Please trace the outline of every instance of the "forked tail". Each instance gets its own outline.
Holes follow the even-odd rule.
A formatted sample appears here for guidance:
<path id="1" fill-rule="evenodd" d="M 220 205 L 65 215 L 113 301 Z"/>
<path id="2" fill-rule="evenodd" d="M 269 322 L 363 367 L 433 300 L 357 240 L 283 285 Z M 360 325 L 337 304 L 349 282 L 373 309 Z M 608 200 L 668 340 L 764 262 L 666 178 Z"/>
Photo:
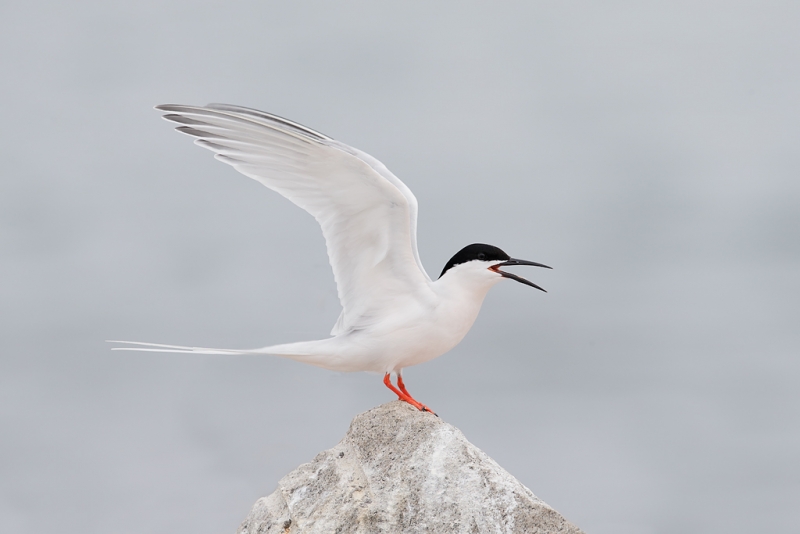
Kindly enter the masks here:
<path id="1" fill-rule="evenodd" d="M 106 342 L 130 345 L 134 346 L 114 347 L 110 350 L 121 351 L 155 352 L 189 354 L 228 355 L 274 355 L 325 368 L 333 368 L 332 363 L 336 360 L 334 347 L 336 338 L 330 338 L 321 340 L 292 343 L 271 346 L 255 349 L 227 349 L 183 346 L 151 343 L 113 340 Z"/>
<path id="2" fill-rule="evenodd" d="M 229 355 L 242 354 L 263 354 L 259 349 L 249 350 L 227 349 L 182 346 L 162 344 L 139 342 L 115 340 L 107 340 L 108 343 L 117 343 L 129 345 L 137 345 L 134 347 L 112 347 L 111 350 L 116 351 L 160 352 L 163 353 L 178 353 L 201 354 L 225 354 Z"/>

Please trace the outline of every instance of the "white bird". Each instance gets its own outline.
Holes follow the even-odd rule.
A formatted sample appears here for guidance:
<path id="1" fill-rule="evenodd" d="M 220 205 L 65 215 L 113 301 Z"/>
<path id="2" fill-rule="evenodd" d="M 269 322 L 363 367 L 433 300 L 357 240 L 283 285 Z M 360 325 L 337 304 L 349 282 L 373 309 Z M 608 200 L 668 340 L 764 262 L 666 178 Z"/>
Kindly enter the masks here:
<path id="1" fill-rule="evenodd" d="M 181 105 L 162 105 L 155 108 L 168 113 L 163 118 L 181 125 L 175 129 L 196 138 L 195 143 L 214 152 L 216 158 L 280 194 L 312 215 L 321 226 L 343 309 L 328 339 L 275 345 L 251 350 L 220 349 L 119 341 L 132 346 L 113 349 L 204 354 L 271 354 L 336 371 L 369 371 L 383 373 L 385 385 L 401 399 L 424 411 L 431 411 L 409 394 L 402 380 L 402 369 L 434 359 L 455 347 L 472 327 L 488 290 L 505 277 L 544 291 L 540 286 L 499 268 L 505 266 L 527 265 L 550 268 L 536 262 L 514 259 L 495 246 L 474 243 L 462 249 L 449 260 L 438 279 L 433 281 L 422 267 L 417 248 L 416 235 L 418 204 L 412 192 L 378 160 L 361 151 L 301 125 L 271 114 L 234 105 L 210 104 L 204 107 Z M 397 375 L 397 388 L 391 382 L 391 374 Z"/>

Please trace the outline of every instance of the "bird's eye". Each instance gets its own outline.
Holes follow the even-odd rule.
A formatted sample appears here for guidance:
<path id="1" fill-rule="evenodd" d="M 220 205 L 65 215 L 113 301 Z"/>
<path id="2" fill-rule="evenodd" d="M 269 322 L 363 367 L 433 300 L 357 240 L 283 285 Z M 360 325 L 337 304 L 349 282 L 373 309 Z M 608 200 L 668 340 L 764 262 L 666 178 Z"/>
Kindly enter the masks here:
<path id="1" fill-rule="evenodd" d="M 486 258 L 486 257 L 485 253 L 482 253 L 482 252 L 478 254 L 477 257 L 480 260 L 485 260 Z"/>

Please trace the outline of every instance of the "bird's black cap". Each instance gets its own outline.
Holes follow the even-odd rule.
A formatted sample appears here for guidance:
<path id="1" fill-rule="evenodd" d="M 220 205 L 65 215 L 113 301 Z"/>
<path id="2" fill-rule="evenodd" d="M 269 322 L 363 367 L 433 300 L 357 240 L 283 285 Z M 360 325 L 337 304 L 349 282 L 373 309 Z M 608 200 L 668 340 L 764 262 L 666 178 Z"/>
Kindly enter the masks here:
<path id="1" fill-rule="evenodd" d="M 510 259 L 509 255 L 499 248 L 491 245 L 475 243 L 467 246 L 463 248 L 451 258 L 445 266 L 440 276 L 444 275 L 449 269 L 457 265 L 474 260 L 487 261 L 506 261 Z"/>

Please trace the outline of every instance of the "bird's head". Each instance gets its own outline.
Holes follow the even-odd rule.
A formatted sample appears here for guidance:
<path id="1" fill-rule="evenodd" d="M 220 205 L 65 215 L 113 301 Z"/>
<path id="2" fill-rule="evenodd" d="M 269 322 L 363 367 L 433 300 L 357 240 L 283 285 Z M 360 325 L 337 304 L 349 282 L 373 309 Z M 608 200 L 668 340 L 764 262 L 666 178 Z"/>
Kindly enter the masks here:
<path id="1" fill-rule="evenodd" d="M 448 261 L 439 277 L 457 275 L 460 279 L 478 284 L 490 286 L 504 278 L 512 279 L 545 292 L 545 290 L 532 282 L 511 273 L 500 270 L 500 267 L 524 265 L 542 267 L 550 269 L 548 266 L 531 261 L 515 259 L 511 257 L 498 247 L 485 244 L 472 244 L 463 248 Z"/>

